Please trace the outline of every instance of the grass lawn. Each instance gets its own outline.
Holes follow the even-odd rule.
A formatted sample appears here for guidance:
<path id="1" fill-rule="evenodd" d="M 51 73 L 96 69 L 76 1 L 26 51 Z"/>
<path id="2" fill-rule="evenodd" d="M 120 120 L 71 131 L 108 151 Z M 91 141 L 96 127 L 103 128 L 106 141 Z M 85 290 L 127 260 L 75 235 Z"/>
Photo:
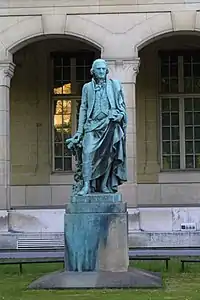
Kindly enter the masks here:
<path id="1" fill-rule="evenodd" d="M 41 291 L 27 290 L 28 284 L 42 275 L 62 268 L 62 264 L 51 264 L 23 265 L 23 274 L 19 276 L 19 266 L 15 265 L 7 266 L 0 266 L 0 300 L 78 300 L 96 300 L 100 299 L 104 300 L 200 300 L 200 264 L 190 264 L 185 266 L 185 273 L 180 273 L 180 264 L 179 259 L 174 259 L 169 262 L 169 271 L 164 271 L 164 262 L 136 262 L 133 264 L 137 267 L 155 271 L 161 271 L 163 275 L 164 286 L 163 289 L 151 290 L 137 290 L 133 289 L 127 290 L 77 290 L 47 291 L 39 290 Z"/>

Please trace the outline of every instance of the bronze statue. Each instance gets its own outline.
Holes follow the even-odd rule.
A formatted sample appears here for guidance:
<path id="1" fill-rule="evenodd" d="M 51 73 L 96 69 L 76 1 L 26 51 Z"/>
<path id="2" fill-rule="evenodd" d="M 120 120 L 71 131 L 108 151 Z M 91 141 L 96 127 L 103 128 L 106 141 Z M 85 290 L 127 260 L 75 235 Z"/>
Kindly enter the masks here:
<path id="1" fill-rule="evenodd" d="M 126 169 L 126 135 L 127 117 L 123 91 L 119 81 L 107 78 L 108 70 L 106 62 L 102 59 L 96 59 L 93 63 L 91 71 L 93 77 L 91 82 L 87 83 L 83 86 L 77 133 L 70 139 L 66 140 L 68 148 L 72 150 L 77 160 L 77 171 L 75 175 L 76 184 L 74 188 L 74 194 L 83 195 L 96 192 L 105 193 L 113 193 L 117 192 L 118 186 L 127 180 Z"/>

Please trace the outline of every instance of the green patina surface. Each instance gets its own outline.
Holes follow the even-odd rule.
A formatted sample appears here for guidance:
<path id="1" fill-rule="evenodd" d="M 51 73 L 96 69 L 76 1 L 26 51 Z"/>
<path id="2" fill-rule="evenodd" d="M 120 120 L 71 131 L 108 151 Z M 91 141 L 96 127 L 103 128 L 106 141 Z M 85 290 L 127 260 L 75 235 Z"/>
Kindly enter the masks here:
<path id="1" fill-rule="evenodd" d="M 118 191 L 118 186 L 127 181 L 126 158 L 126 138 L 127 116 L 123 90 L 120 81 L 111 79 L 107 75 L 109 71 L 106 62 L 102 59 L 98 59 L 93 62 L 91 72 L 93 79 L 89 82 L 84 84 L 82 91 L 82 95 L 79 116 L 78 129 L 75 135 L 71 138 L 66 140 L 67 145 L 75 156 L 77 161 L 77 171 L 74 178 L 76 182 L 73 191 L 74 194 L 84 195 L 97 192 L 106 193 L 114 193 Z"/>
<path id="2" fill-rule="evenodd" d="M 103 243 L 106 248 L 107 239 L 110 225 L 115 218 L 120 218 L 120 214 L 123 214 L 127 212 L 126 204 L 122 203 L 122 199 L 120 194 L 111 194 L 107 195 L 101 194 L 94 194 L 94 196 L 87 195 L 83 196 L 72 196 L 72 202 L 66 206 L 65 221 L 65 254 L 66 270 L 71 271 L 93 271 L 98 270 L 98 258 L 101 244 Z M 125 236 L 128 232 L 124 232 Z"/>

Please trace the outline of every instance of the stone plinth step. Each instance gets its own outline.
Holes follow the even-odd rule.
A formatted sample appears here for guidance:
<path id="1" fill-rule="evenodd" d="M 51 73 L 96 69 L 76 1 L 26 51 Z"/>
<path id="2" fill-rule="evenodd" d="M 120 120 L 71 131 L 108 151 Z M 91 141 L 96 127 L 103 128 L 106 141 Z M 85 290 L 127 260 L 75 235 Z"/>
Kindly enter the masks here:
<path id="1" fill-rule="evenodd" d="M 55 272 L 51 274 L 46 275 L 40 278 L 33 282 L 29 285 L 29 289 L 89 289 L 112 288 L 162 288 L 162 279 L 160 273 L 148 272 L 150 271 L 135 269 L 131 269 L 126 272 L 108 272 L 110 271 L 102 272 L 66 272 L 68 271 Z"/>

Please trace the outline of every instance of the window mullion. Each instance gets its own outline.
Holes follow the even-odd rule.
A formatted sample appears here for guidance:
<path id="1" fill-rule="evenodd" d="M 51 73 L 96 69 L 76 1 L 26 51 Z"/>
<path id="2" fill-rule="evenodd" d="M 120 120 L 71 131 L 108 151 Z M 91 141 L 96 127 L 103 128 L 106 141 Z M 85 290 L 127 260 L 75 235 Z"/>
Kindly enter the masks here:
<path id="1" fill-rule="evenodd" d="M 159 110 L 160 126 L 160 166 L 162 171 L 163 167 L 163 147 L 162 143 L 163 145 L 162 130 L 163 129 L 162 122 L 162 97 L 160 97 L 159 106 Z"/>
<path id="2" fill-rule="evenodd" d="M 184 118 L 184 98 L 182 95 L 179 99 L 179 123 L 180 141 L 180 169 L 185 169 L 185 141 Z M 179 93 L 184 93 L 184 63 L 183 56 L 179 56 L 178 59 L 178 75 L 179 89 Z"/>
<path id="3" fill-rule="evenodd" d="M 71 81 L 72 95 L 76 93 L 77 88 L 76 79 L 76 58 L 72 57 L 70 61 L 71 61 L 71 71 L 70 78 L 71 76 Z"/>
<path id="4" fill-rule="evenodd" d="M 183 56 L 178 56 L 178 89 L 179 93 L 183 93 L 184 91 L 184 71 L 183 60 Z"/>
<path id="5" fill-rule="evenodd" d="M 62 105 L 62 122 L 61 120 L 62 124 L 61 123 L 62 127 L 61 134 L 62 139 L 61 144 L 62 150 L 61 154 L 62 166 L 62 171 L 64 171 L 64 142 L 63 144 L 64 137 L 64 133 L 63 126 L 64 122 L 63 109 L 63 99 L 61 100 L 62 102 L 61 101 Z M 62 81 L 62 94 L 64 94 L 63 87 L 64 89 L 64 78 L 65 80 L 64 75 L 64 61 L 63 57 L 61 58 L 62 64 L 62 79 L 61 77 Z"/>
<path id="6" fill-rule="evenodd" d="M 179 119 L 180 137 L 180 169 L 185 169 L 185 128 L 184 123 L 185 125 L 184 116 L 184 99 L 185 98 L 181 97 L 179 99 Z"/>
<path id="7" fill-rule="evenodd" d="M 52 127 L 52 165 L 54 171 L 55 169 L 55 138 L 54 123 L 54 113 L 55 105 L 54 101 L 56 100 L 53 100 L 52 111 L 52 120 L 53 118 Z"/>

